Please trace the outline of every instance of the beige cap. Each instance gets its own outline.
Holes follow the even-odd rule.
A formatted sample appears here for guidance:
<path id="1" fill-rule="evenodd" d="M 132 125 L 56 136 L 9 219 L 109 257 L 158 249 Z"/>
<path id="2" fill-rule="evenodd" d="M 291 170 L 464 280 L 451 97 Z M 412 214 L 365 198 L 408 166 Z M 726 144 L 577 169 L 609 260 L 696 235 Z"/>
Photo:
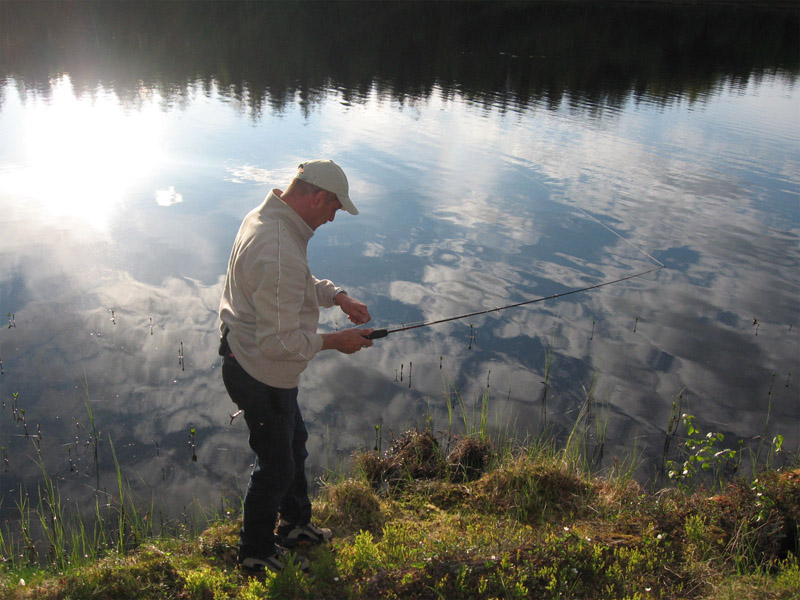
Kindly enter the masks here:
<path id="1" fill-rule="evenodd" d="M 306 182 L 336 195 L 343 208 L 352 215 L 358 215 L 358 210 L 350 199 L 348 194 L 349 188 L 348 182 L 344 172 L 338 165 L 331 160 L 322 159 L 307 161 L 299 165 L 296 179 Z"/>

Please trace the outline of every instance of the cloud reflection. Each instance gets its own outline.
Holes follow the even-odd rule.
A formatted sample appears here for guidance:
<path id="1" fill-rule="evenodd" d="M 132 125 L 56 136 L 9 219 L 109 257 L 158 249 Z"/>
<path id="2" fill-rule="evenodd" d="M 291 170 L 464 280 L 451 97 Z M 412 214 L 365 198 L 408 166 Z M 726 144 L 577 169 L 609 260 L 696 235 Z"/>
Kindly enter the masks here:
<path id="1" fill-rule="evenodd" d="M 183 202 L 183 196 L 175 190 L 173 185 L 168 188 L 157 190 L 155 195 L 156 203 L 160 206 L 169 207 Z"/>
<path id="2" fill-rule="evenodd" d="M 27 198 L 43 205 L 48 213 L 67 219 L 76 219 L 83 226 L 90 226 L 102 231 L 107 230 L 110 220 L 136 179 L 153 170 L 163 157 L 160 150 L 164 116 L 156 102 L 145 103 L 136 112 L 127 112 L 120 106 L 114 93 L 99 86 L 89 94 L 76 94 L 69 76 L 64 75 L 52 82 L 50 94 L 45 98 L 27 96 L 23 112 L 19 98 L 7 103 L 3 112 L 17 113 L 24 142 L 23 155 L 13 157 L 16 163 L 4 169 L 0 185 L 15 196 Z"/>
<path id="3" fill-rule="evenodd" d="M 210 458 L 207 435 L 228 425 L 233 408 L 221 385 L 216 348 L 217 307 L 222 284 L 206 285 L 185 278 L 171 277 L 156 285 L 138 281 L 125 272 L 91 267 L 79 269 L 69 261 L 85 256 L 82 247 L 62 237 L 60 247 L 61 266 L 44 273 L 37 266 L 48 264 L 49 247 L 32 244 L 20 244 L 15 255 L 32 268 L 16 271 L 23 282 L 16 296 L 4 298 L 8 306 L 15 306 L 17 328 L 0 331 L 0 347 L 5 373 L 0 383 L 4 400 L 17 393 L 30 427 L 40 426 L 47 466 L 60 479 L 70 472 L 68 457 L 76 463 L 89 423 L 87 404 L 91 407 L 104 449 L 100 471 L 113 478 L 109 444 L 113 443 L 121 456 L 131 457 L 125 468 L 136 468 L 145 483 L 187 502 L 199 496 L 214 503 L 236 483 L 231 477 L 246 469 L 246 436 L 232 432 L 226 452 Z M 3 432 L 15 468 L 25 468 L 32 442 L 18 434 L 6 439 L 13 422 L 5 414 Z M 192 475 L 188 441 L 190 428 L 196 428 L 198 452 L 210 459 Z M 208 477 L 207 469 L 216 469 L 228 459 L 238 462 L 238 468 L 222 468 L 215 487 L 200 486 L 197 482 Z M 84 456 L 77 478 L 93 470 L 90 458 Z M 161 473 L 162 467 L 173 473 L 172 479 Z M 179 350 L 184 354 L 183 365 L 178 358 Z"/>

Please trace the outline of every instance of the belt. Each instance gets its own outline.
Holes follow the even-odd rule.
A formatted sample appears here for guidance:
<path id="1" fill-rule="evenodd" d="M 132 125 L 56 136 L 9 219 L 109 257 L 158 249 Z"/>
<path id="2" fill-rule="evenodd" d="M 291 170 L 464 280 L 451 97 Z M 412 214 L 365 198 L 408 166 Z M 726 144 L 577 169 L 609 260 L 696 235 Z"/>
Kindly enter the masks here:
<path id="1" fill-rule="evenodd" d="M 228 334 L 230 330 L 227 326 L 224 325 L 220 341 L 219 351 L 218 352 L 220 356 L 226 356 L 234 359 L 234 355 L 232 352 L 227 339 Z"/>

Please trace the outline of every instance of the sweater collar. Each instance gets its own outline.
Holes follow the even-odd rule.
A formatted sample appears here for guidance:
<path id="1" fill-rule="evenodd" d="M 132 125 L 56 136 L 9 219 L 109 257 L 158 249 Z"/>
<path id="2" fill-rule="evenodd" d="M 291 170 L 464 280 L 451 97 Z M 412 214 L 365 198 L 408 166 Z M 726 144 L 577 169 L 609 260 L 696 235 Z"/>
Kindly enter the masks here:
<path id="1" fill-rule="evenodd" d="M 276 194 L 277 189 L 272 189 L 268 195 L 265 201 L 262 211 L 270 214 L 282 219 L 285 223 L 291 229 L 306 242 L 314 235 L 314 230 L 288 205 Z"/>

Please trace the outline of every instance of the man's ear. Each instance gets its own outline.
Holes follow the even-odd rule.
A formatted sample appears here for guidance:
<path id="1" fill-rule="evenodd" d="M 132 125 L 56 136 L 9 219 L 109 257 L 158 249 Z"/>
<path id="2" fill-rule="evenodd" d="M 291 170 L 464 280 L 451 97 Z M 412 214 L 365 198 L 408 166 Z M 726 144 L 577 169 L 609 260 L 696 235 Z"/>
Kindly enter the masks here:
<path id="1" fill-rule="evenodd" d="M 313 206 L 316 207 L 323 205 L 326 201 L 328 193 L 324 190 L 320 189 L 313 193 Z"/>

